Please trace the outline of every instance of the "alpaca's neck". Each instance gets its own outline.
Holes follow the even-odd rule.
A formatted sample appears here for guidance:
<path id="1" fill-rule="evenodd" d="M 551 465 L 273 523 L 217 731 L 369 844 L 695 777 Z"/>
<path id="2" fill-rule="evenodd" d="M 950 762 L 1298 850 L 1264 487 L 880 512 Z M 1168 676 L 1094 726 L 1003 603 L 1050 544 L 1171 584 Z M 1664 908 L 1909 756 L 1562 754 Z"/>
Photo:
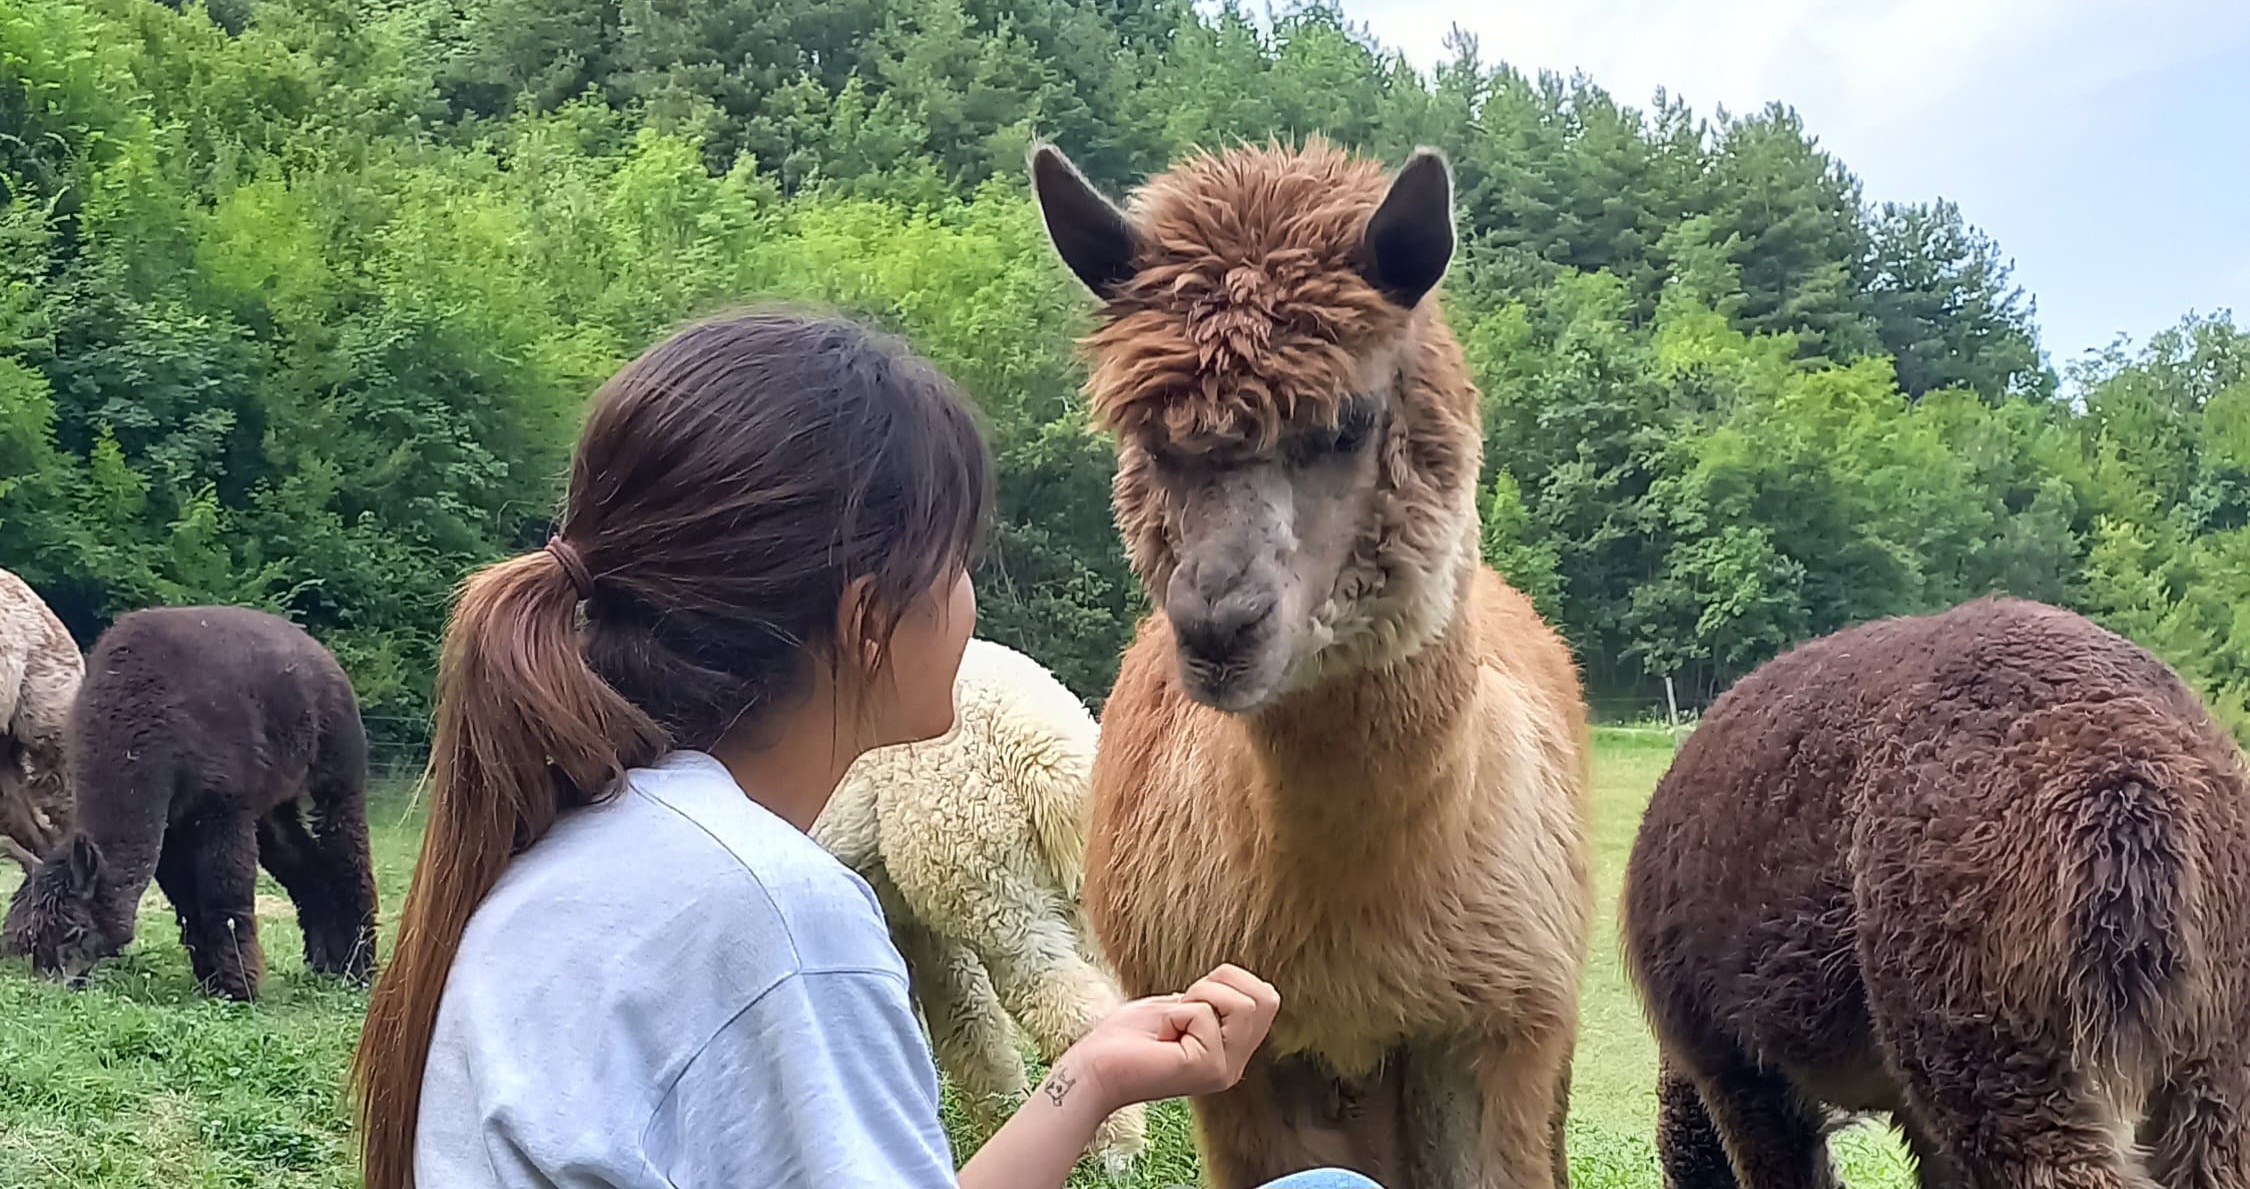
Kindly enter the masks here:
<path id="1" fill-rule="evenodd" d="M 1334 675 L 1312 687 L 1290 695 L 1246 720 L 1248 740 L 1273 796 L 1276 826 L 1294 831 L 1343 827 L 1356 832 L 1380 828 L 1382 822 L 1411 820 L 1469 777 L 1476 742 L 1469 722 L 1474 712 L 1479 662 L 1464 591 L 1449 625 L 1411 656 L 1387 664 Z"/>
<path id="2" fill-rule="evenodd" d="M 115 763 L 98 763 L 75 781 L 75 830 L 91 841 L 100 852 L 102 863 L 101 893 L 123 902 L 129 916 L 155 875 L 167 827 L 168 805 L 164 798 L 150 796 L 147 786 L 153 777 L 124 761 L 121 747 Z"/>
<path id="3" fill-rule="evenodd" d="M 133 915 L 157 868 L 161 843 L 133 833 L 107 835 L 88 828 L 85 832 L 95 843 L 102 854 L 102 874 L 98 893 L 127 918 Z"/>

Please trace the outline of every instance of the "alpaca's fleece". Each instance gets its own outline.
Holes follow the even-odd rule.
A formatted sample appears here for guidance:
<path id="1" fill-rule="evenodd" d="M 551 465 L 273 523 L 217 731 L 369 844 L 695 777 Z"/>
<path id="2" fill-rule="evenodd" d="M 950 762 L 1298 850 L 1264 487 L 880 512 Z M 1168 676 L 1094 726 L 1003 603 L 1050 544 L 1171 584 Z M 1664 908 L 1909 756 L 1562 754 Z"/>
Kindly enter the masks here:
<path id="1" fill-rule="evenodd" d="M 1628 960 L 1664 1051 L 1658 1152 L 1674 1189 L 1827 1185 L 1829 1110 L 1891 1112 L 1916 1151 L 1926 1184 L 2104 1189 L 2250 1185 L 2250 785 L 2241 752 L 2169 666 L 2137 646 L 2064 609 L 1992 598 L 1930 616 L 1879 621 L 1810 642 L 1758 668 L 1715 702 L 1654 792 L 1629 863 L 1622 903 Z"/>
<path id="2" fill-rule="evenodd" d="M 1419 262 L 1451 252 L 1449 173 L 1423 153 L 1397 175 L 1317 141 L 1196 154 L 1140 187 L 1122 212 L 1104 213 L 1057 157 L 1034 154 L 1034 175 L 1057 247 L 1104 303 L 1087 339 L 1089 408 L 1119 444 L 1112 508 L 1130 559 L 1157 608 L 1126 653 L 1103 715 L 1087 861 L 1086 909 L 1127 994 L 1174 991 L 1229 961 L 1271 980 L 1283 1002 L 1270 1038 L 1235 1089 L 1195 1101 L 1206 1178 L 1215 1189 L 1242 1189 L 1308 1165 L 1341 1164 L 1411 1189 L 1518 1189 L 1566 1180 L 1562 1130 L 1591 897 L 1584 824 L 1587 728 L 1578 672 L 1566 645 L 1525 598 L 1479 562 L 1475 484 L 1483 453 L 1480 397 L 1431 289 L 1391 290 L 1373 231 L 1394 197 L 1409 195 L 1413 223 L 1384 226 L 1418 241 Z M 1286 577 L 1234 589 L 1277 593 L 1243 633 L 1292 641 L 1287 673 L 1268 698 L 1225 707 L 1196 671 L 1227 673 L 1229 657 L 1187 657 L 1213 623 L 1177 622 L 1174 593 L 1195 569 L 1247 574 L 1254 565 Z M 1316 446 L 1349 408 L 1378 408 L 1377 429 L 1342 460 Z M 1209 494 L 1249 480 L 1273 494 L 1215 510 Z"/>
<path id="3" fill-rule="evenodd" d="M 1009 1020 L 1011 1012 L 1050 1062 L 1121 1000 L 1110 977 L 1096 965 L 1078 907 L 1086 845 L 1088 780 L 1097 740 L 1096 721 L 1055 677 L 1026 656 L 993 642 L 971 640 L 956 681 L 956 725 L 941 739 L 871 752 L 852 768 L 814 828 L 814 837 L 875 886 L 910 969 L 941 1065 L 988 1122 L 1026 1090 L 1026 1075 Z M 1113 1167 L 1130 1160 L 1142 1147 L 1143 1113 L 1137 1106 L 1109 1120 L 1096 1146 Z"/>
<path id="4" fill-rule="evenodd" d="M 121 615 L 94 645 L 67 731 L 66 772 L 76 811 L 71 835 L 16 889 L 0 932 L 0 950 L 28 955 L 40 973 L 75 978 L 134 939 L 137 907 L 152 878 L 173 905 L 197 981 L 210 993 L 240 1000 L 255 998 L 264 965 L 254 901 L 261 863 L 295 901 L 309 969 L 364 979 L 373 969 L 377 902 L 364 814 L 367 746 L 354 689 L 333 655 L 293 623 L 276 615 L 238 607 L 161 607 Z"/>
<path id="5" fill-rule="evenodd" d="M 83 659 L 72 637 L 37 594 L 16 575 L 0 569 L 0 833 L 35 854 L 44 854 L 70 829 L 71 805 L 64 770 L 64 742 L 69 710 L 84 675 Z"/>

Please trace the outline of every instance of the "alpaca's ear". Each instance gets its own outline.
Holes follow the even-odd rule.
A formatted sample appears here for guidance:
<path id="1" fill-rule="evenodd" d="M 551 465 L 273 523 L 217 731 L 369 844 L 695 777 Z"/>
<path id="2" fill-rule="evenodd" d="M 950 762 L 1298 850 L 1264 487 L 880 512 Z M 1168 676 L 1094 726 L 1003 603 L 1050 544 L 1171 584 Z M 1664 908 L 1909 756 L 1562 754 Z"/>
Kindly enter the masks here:
<path id="1" fill-rule="evenodd" d="M 39 859 L 27 849 L 11 838 L 0 836 L 0 853 L 4 853 L 8 858 L 14 861 L 23 869 L 27 876 L 37 870 L 40 865 Z"/>
<path id="2" fill-rule="evenodd" d="M 1030 166 L 1034 189 L 1050 239 L 1064 262 L 1095 295 L 1106 300 L 1133 275 L 1138 239 L 1123 213 L 1091 185 L 1060 150 L 1052 145 L 1040 145 L 1032 152 Z"/>
<path id="3" fill-rule="evenodd" d="M 67 860 L 71 886 L 81 892 L 90 892 L 95 888 L 101 873 L 103 860 L 100 851 L 94 842 L 82 833 L 74 836 L 68 851 Z"/>
<path id="4" fill-rule="evenodd" d="M 1447 268 L 1455 246 L 1450 169 L 1444 156 L 1436 149 L 1418 149 L 1392 182 L 1390 190 L 1369 220 L 1364 235 L 1363 276 L 1398 305 L 1411 308 L 1436 284 Z"/>

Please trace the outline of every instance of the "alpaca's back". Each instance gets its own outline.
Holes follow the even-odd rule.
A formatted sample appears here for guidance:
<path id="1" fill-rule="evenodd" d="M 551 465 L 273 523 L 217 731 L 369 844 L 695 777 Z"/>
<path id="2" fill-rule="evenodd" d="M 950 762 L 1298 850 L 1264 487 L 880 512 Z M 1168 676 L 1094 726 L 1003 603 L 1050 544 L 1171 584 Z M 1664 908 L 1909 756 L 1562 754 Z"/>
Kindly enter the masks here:
<path id="1" fill-rule="evenodd" d="M 855 763 L 815 828 L 815 836 L 856 868 L 879 863 L 907 888 L 950 900 L 967 894 L 967 885 L 997 879 L 1034 882 L 1076 900 L 1084 862 L 1087 782 L 1096 742 L 1097 723 L 1065 686 L 1034 660 L 995 642 L 971 639 L 955 685 L 956 722 L 952 730 L 936 740 L 881 749 Z"/>
<path id="2" fill-rule="evenodd" d="M 1662 985 L 1694 987 L 1712 1003 L 1766 1001 L 1777 978 L 1793 978 L 1801 1012 L 1737 1014 L 1745 1043 L 1816 1051 L 1830 1046 L 1838 1015 L 1857 1011 L 1862 910 L 1870 899 L 1990 892 L 1980 911 L 1987 929 L 2017 929 L 2009 944 L 2062 979 L 2065 968 L 2088 961 L 2075 946 L 2118 937 L 2109 924 L 2089 921 L 2074 882 L 2112 861 L 2128 864 L 2136 878 L 2174 863 L 2178 830 L 2217 830 L 2225 880 L 2250 878 L 2226 858 L 2243 838 L 2243 794 L 2219 776 L 2233 748 L 2175 673 L 2143 650 L 2066 611 L 2013 600 L 1984 600 L 1935 616 L 1880 621 L 1808 643 L 1756 670 L 1719 699 L 1685 743 L 1651 799 L 1628 872 L 1625 900 L 1635 970 L 1663 966 Z M 2151 771 L 2137 811 L 2164 815 L 2163 832 L 2106 836 L 2099 855 L 2068 849 L 2110 811 L 2099 799 L 2139 768 Z M 2174 870 L 2163 883 L 2116 888 L 2117 896 L 2160 897 L 2142 906 L 2110 905 L 2129 916 L 2150 912 L 2189 930 L 2209 922 L 2181 919 Z M 2189 781 L 2167 790 L 2156 768 Z M 1911 832 L 1911 851 L 1894 846 L 1894 831 Z"/>
<path id="3" fill-rule="evenodd" d="M 68 830 L 71 814 L 70 794 L 64 779 L 64 744 L 69 712 L 84 675 L 84 661 L 67 630 L 35 592 L 16 575 L 0 569 L 0 831 L 32 851 L 42 851 Z"/>
<path id="4" fill-rule="evenodd" d="M 83 675 L 83 660 L 67 631 L 40 597 L 16 575 L 0 568 L 0 736 L 12 736 L 26 731 L 48 707 L 67 707 Z"/>
<path id="5" fill-rule="evenodd" d="M 97 642 L 89 658 L 89 676 L 72 711 L 68 764 L 82 815 L 101 814 L 113 821 L 146 817 L 151 831 L 194 806 L 146 803 L 146 790 L 203 789 L 257 814 L 298 795 L 309 773 L 332 766 L 357 767 L 363 782 L 366 745 L 355 693 L 335 657 L 292 622 L 275 615 L 243 607 L 157 607 L 122 615 Z"/>

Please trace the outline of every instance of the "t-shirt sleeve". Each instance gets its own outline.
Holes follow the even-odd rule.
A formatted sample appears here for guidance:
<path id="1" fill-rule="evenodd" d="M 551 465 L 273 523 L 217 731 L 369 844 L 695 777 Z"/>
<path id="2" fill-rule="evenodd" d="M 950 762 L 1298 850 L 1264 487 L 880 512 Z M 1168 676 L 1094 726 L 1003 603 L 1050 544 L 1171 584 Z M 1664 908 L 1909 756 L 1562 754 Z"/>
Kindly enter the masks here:
<path id="1" fill-rule="evenodd" d="M 766 992 L 717 1032 L 689 1063 L 650 1121 L 643 1147 L 656 1171 L 679 1189 L 954 1189 L 956 1181 L 949 1145 L 941 1126 L 936 1072 L 904 986 L 895 975 L 873 970 L 793 974 Z"/>

